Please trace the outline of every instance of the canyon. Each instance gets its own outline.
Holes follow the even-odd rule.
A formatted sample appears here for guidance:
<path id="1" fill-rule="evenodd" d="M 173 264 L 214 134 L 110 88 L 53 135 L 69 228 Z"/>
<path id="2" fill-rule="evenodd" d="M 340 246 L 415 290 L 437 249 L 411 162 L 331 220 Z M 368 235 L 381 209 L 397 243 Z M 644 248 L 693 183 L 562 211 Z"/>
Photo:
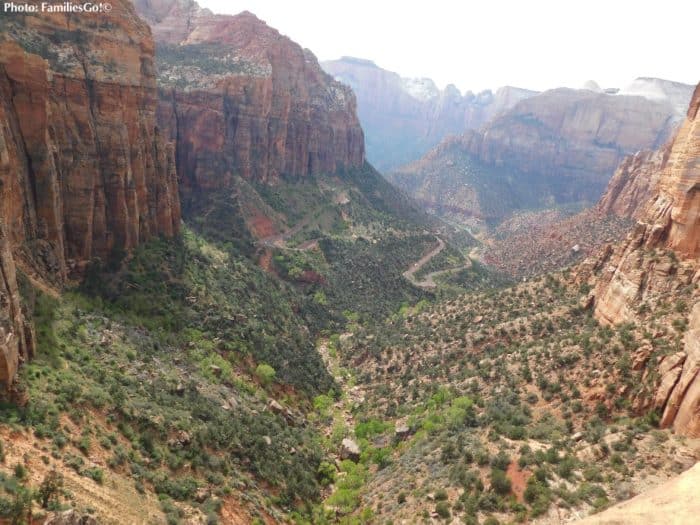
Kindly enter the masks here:
<path id="1" fill-rule="evenodd" d="M 619 90 L 561 88 L 540 93 L 514 88 L 463 95 L 452 85 L 440 91 L 430 79 L 406 79 L 354 57 L 320 64 L 315 56 L 252 14 L 218 15 L 188 0 L 114 0 L 111 12 L 99 16 L 50 13 L 0 17 L 0 379 L 6 388 L 0 395 L 0 520 L 98 523 L 366 523 L 452 520 L 468 523 L 572 521 L 603 510 L 586 524 L 658 519 L 657 504 L 668 504 L 684 520 L 693 510 L 687 488 L 696 478 L 700 446 L 700 123 L 700 87 L 643 77 Z M 392 171 L 390 185 L 367 160 Z M 634 495 L 659 485 L 647 498 Z"/>
<path id="2" fill-rule="evenodd" d="M 487 90 L 477 93 L 469 92 L 462 94 L 453 84 L 440 91 L 430 78 L 402 78 L 396 73 L 380 68 L 371 61 L 352 57 L 344 57 L 338 60 L 322 62 L 321 66 L 338 80 L 352 88 L 358 98 L 358 115 L 366 136 L 368 160 L 381 172 L 385 173 L 418 159 L 448 135 L 459 135 L 470 129 L 477 129 L 524 99 L 536 95 L 535 91 L 509 86 L 501 87 L 494 92 Z"/>
<path id="3" fill-rule="evenodd" d="M 585 89 L 577 90 L 562 88 L 548 91 L 521 101 L 477 130 L 471 130 L 459 136 L 447 138 L 420 160 L 398 169 L 389 175 L 392 182 L 412 195 L 429 209 L 464 221 L 499 222 L 515 211 L 577 203 L 595 203 L 601 195 L 619 163 L 629 154 L 660 147 L 670 138 L 684 116 L 677 107 L 683 93 L 690 99 L 692 87 L 655 79 L 637 80 L 635 93 L 642 91 L 642 84 L 666 94 L 652 97 L 622 92 L 613 94 Z"/>

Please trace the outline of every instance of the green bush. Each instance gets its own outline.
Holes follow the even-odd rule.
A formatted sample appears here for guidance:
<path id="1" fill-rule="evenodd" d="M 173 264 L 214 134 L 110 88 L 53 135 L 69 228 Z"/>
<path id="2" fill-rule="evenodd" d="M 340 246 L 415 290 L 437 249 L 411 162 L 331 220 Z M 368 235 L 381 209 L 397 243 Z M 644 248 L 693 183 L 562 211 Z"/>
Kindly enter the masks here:
<path id="1" fill-rule="evenodd" d="M 275 369 L 269 365 L 265 363 L 260 363 L 256 368 L 255 373 L 256 375 L 263 385 L 268 386 L 275 379 L 276 373 Z"/>
<path id="2" fill-rule="evenodd" d="M 491 469 L 490 483 L 491 489 L 496 493 L 500 495 L 508 495 L 511 491 L 511 481 L 507 477 L 504 471 L 496 468 Z"/>
<path id="3" fill-rule="evenodd" d="M 439 517 L 443 519 L 449 519 L 451 516 L 450 507 L 449 502 L 445 501 L 439 501 L 436 505 L 435 510 Z"/>

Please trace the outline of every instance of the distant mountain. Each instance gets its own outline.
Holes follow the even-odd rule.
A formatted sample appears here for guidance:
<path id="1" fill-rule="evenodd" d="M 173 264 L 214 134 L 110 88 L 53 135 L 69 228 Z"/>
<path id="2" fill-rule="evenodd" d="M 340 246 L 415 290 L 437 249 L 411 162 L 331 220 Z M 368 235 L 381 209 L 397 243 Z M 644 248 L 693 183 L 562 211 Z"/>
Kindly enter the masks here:
<path id="1" fill-rule="evenodd" d="M 372 61 L 344 56 L 339 60 L 324 62 L 320 65 L 338 80 L 352 87 L 357 97 L 359 117 L 365 133 L 368 160 L 380 170 L 386 171 L 418 159 L 447 135 L 460 134 L 469 129 L 475 129 L 511 107 L 521 100 L 533 96 L 536 92 L 513 87 L 502 87 L 494 93 L 488 90 L 477 94 L 468 92 L 463 95 L 454 85 L 449 85 L 442 91 L 428 78 L 405 78 L 376 66 Z"/>
<path id="2" fill-rule="evenodd" d="M 618 164 L 625 156 L 643 149 L 657 148 L 667 141 L 686 112 L 679 110 L 679 99 L 685 98 L 686 107 L 692 93 L 692 87 L 666 81 L 639 79 L 628 90 L 647 95 L 611 94 L 590 89 L 577 90 L 562 88 L 548 91 L 522 101 L 477 131 L 471 130 L 461 136 L 446 139 L 422 159 L 397 170 L 389 176 L 393 182 L 436 211 L 497 222 L 515 210 L 580 202 L 595 202 L 601 195 Z"/>

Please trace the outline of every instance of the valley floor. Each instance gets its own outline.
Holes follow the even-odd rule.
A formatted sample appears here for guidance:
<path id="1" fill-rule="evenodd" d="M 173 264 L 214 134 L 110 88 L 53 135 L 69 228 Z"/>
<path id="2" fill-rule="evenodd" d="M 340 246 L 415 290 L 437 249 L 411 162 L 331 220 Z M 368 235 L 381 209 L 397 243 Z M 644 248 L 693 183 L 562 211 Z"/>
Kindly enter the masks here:
<path id="1" fill-rule="evenodd" d="M 655 419 L 636 408 L 653 390 L 653 381 L 644 370 L 647 348 L 660 358 L 675 347 L 683 332 L 668 328 L 686 313 L 681 309 L 657 316 L 648 323 L 656 331 L 653 343 L 646 328 L 628 325 L 616 329 L 600 326 L 579 303 L 586 292 L 582 275 L 566 273 L 541 277 L 513 287 L 459 295 L 454 299 L 408 308 L 373 327 L 354 325 L 347 332 L 322 342 L 321 353 L 343 391 L 339 401 L 319 403 L 318 417 L 326 424 L 326 443 L 340 470 L 323 507 L 323 521 L 347 523 L 505 523 L 515 521 L 549 524 L 572 522 L 662 484 L 694 465 L 700 454 L 700 440 L 686 439 L 655 427 Z M 341 440 L 350 438 L 358 448 L 357 457 L 349 459 Z"/>

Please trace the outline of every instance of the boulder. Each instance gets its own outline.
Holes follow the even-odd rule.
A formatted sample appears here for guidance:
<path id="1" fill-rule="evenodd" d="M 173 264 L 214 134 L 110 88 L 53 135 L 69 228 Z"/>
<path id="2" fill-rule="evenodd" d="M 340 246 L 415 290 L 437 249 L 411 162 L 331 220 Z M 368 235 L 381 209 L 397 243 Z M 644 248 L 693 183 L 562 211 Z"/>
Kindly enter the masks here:
<path id="1" fill-rule="evenodd" d="M 411 432 L 410 427 L 405 423 L 397 423 L 395 429 L 395 437 L 401 440 L 405 439 L 410 436 Z"/>
<path id="2" fill-rule="evenodd" d="M 48 516 L 43 525 L 98 525 L 98 521 L 94 518 L 88 515 L 79 514 L 74 508 L 66 511 L 58 512 Z"/>
<path id="3" fill-rule="evenodd" d="M 347 459 L 355 462 L 359 461 L 360 457 L 360 449 L 358 444 L 353 440 L 349 438 L 342 439 L 340 456 L 343 461 Z"/>

